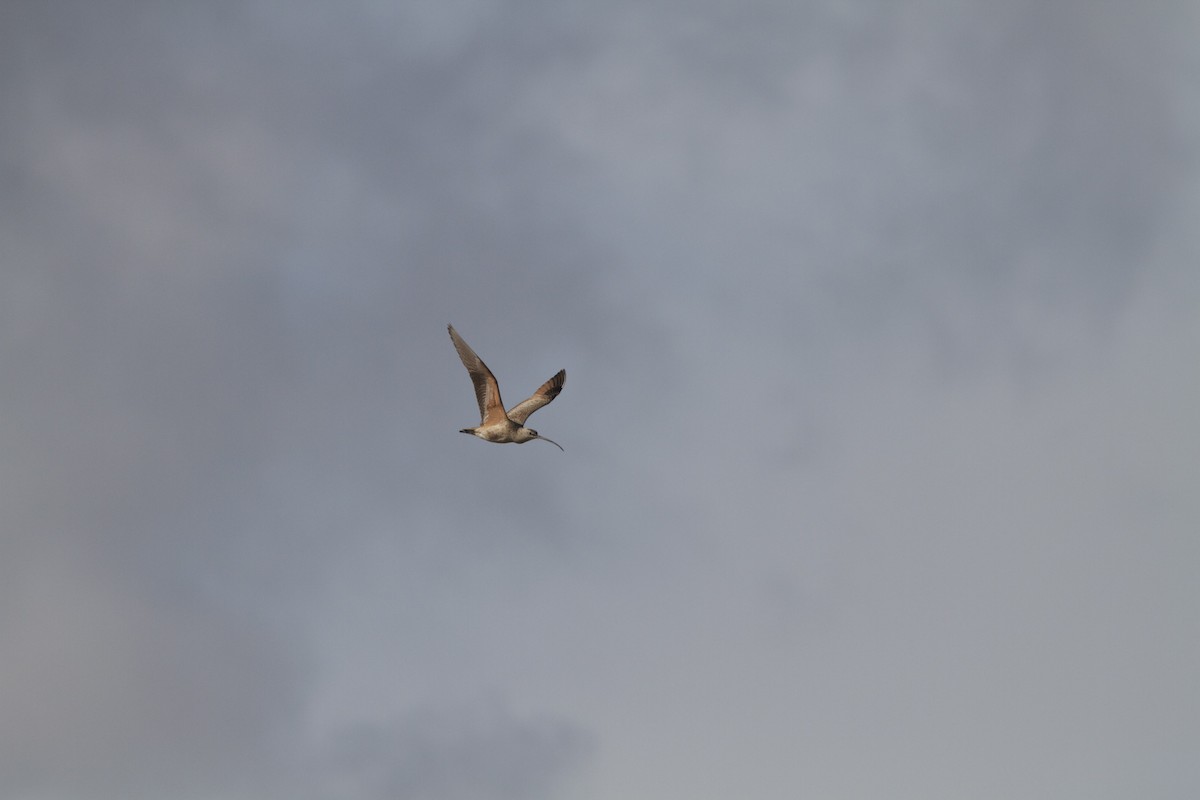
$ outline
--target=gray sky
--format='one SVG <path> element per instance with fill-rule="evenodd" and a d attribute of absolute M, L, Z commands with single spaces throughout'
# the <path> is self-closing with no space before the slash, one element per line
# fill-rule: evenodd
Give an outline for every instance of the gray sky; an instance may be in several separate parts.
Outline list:
<path fill-rule="evenodd" d="M 480 0 L 202 3 L 8 1 L 0 9 L 0 790 L 2 800 L 394 800 L 684 798 L 1193 798 L 1200 794 L 1200 421 L 1200 3 L 1036 0 L 590 3 Z M 477 419 L 469 381 L 445 333 L 451 321 L 497 373 L 510 404 L 565 367 L 565 392 L 530 423 L 565 447 L 488 445 L 456 432 Z"/>

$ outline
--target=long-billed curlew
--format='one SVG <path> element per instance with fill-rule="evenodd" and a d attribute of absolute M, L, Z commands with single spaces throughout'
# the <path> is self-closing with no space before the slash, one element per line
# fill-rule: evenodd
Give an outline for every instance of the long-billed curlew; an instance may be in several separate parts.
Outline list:
<path fill-rule="evenodd" d="M 532 413 L 548 404 L 560 393 L 565 382 L 565 370 L 561 370 L 537 389 L 533 395 L 505 412 L 496 378 L 486 365 L 457 332 L 452 325 L 448 325 L 448 331 L 459 357 L 469 373 L 473 383 L 481 416 L 481 424 L 474 428 L 465 428 L 460 431 L 493 443 L 523 443 L 540 438 L 564 450 L 558 443 L 539 435 L 537 431 L 524 426 L 525 421 Z"/>

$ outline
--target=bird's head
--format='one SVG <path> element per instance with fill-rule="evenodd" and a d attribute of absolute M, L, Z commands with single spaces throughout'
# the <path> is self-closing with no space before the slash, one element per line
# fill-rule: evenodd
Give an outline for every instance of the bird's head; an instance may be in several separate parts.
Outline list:
<path fill-rule="evenodd" d="M 553 444 L 561 450 L 564 450 L 559 444 L 545 437 L 540 436 L 537 431 L 526 427 L 522 427 L 515 432 L 514 436 L 514 440 L 519 443 L 524 443 L 536 439 L 540 439 Z"/>

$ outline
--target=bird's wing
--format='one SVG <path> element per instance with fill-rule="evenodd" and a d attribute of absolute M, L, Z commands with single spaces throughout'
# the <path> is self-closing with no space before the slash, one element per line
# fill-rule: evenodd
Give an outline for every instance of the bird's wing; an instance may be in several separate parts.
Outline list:
<path fill-rule="evenodd" d="M 491 371 L 450 324 L 448 330 L 455 348 L 473 383 L 481 416 L 481 425 L 487 425 L 502 421 L 505 417 L 504 410 L 497 381 Z"/>
<path fill-rule="evenodd" d="M 523 425 L 526 419 L 537 410 L 550 403 L 561 391 L 565 382 L 565 370 L 561 370 L 546 382 L 529 398 L 521 402 L 508 411 L 508 418 L 519 425 Z"/>

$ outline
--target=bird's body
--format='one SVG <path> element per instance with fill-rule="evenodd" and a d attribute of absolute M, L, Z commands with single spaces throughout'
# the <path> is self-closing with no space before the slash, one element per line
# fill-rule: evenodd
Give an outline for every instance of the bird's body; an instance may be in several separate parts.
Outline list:
<path fill-rule="evenodd" d="M 535 430 L 525 427 L 524 423 L 533 412 L 548 404 L 560 393 L 565 382 L 565 370 L 561 370 L 543 385 L 530 397 L 506 412 L 501 399 L 498 384 L 492 372 L 456 331 L 452 325 L 448 325 L 448 331 L 457 352 L 473 383 L 481 417 L 480 425 L 473 428 L 465 428 L 460 431 L 494 443 L 523 443 L 537 439 L 542 439 L 562 449 L 557 443 L 539 435 Z"/>

